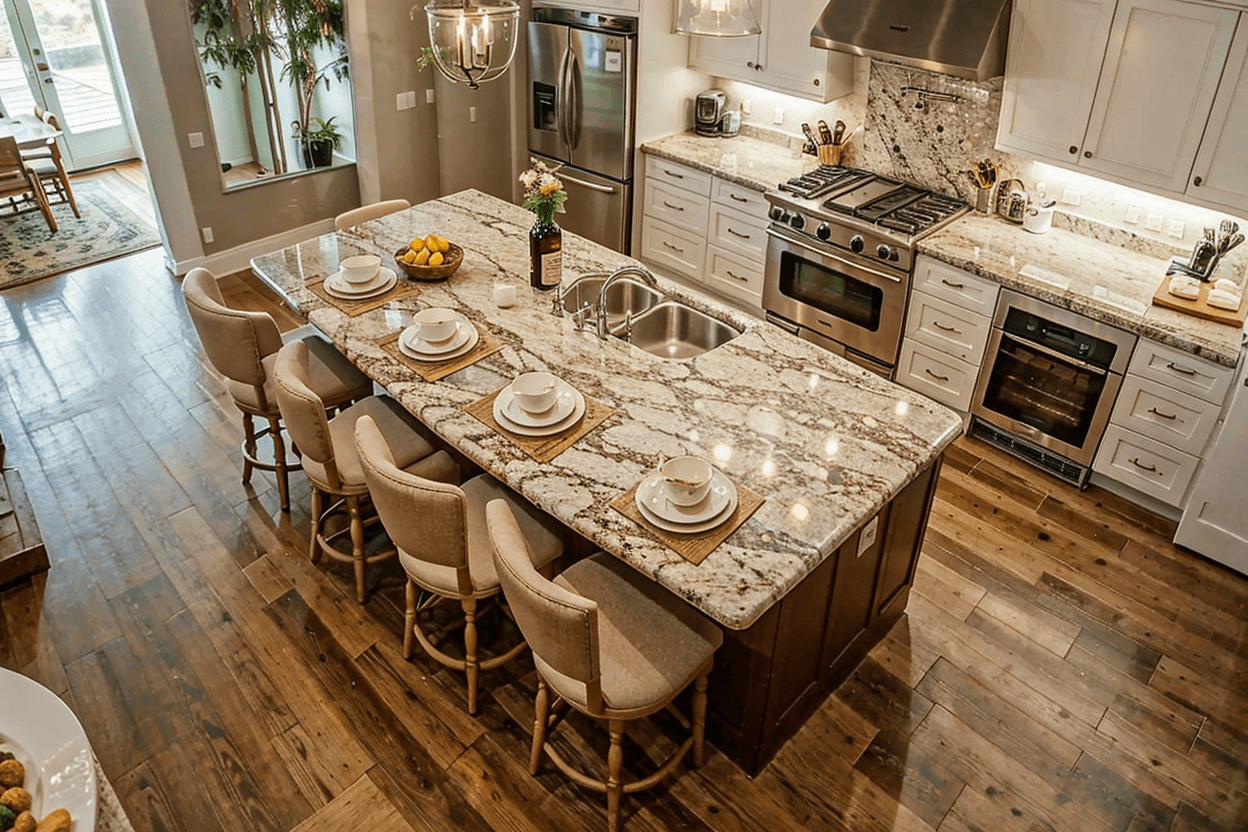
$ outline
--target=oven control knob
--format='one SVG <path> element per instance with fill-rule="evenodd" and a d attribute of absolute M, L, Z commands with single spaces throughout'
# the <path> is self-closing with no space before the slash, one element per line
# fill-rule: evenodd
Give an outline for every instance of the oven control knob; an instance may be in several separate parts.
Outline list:
<path fill-rule="evenodd" d="M 887 260 L 891 257 L 895 258 L 895 252 L 892 247 L 882 244 L 877 247 L 877 256 L 881 259 Z"/>
<path fill-rule="evenodd" d="M 793 228 L 800 231 L 806 226 L 806 220 L 804 216 L 799 214 L 794 214 L 791 219 L 790 223 Z"/>
<path fill-rule="evenodd" d="M 782 219 L 786 212 L 779 206 L 772 206 L 769 213 L 770 219 L 783 221 Z"/>
<path fill-rule="evenodd" d="M 854 235 L 850 241 L 850 247 L 854 252 L 859 253 L 863 251 L 865 244 L 864 238 L 860 235 Z"/>
<path fill-rule="evenodd" d="M 828 223 L 824 222 L 817 228 L 816 233 L 819 238 L 826 241 L 830 239 L 831 233 L 831 228 Z"/>

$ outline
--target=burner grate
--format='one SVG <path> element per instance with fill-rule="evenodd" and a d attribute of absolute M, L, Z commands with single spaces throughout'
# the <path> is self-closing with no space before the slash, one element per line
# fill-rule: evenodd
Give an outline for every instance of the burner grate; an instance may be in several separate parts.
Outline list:
<path fill-rule="evenodd" d="M 841 188 L 854 185 L 871 178 L 874 174 L 854 169 L 828 165 L 823 165 L 802 175 L 794 178 L 779 186 L 779 190 L 789 192 L 803 198 L 818 198 Z"/>

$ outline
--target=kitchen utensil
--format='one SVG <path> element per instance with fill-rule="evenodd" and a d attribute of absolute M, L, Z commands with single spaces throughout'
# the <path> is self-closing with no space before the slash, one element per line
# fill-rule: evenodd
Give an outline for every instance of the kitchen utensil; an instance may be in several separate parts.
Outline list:
<path fill-rule="evenodd" d="M 1234 249 L 1244 242 L 1245 238 L 1245 235 L 1241 233 L 1235 233 L 1228 241 L 1222 252 L 1224 254 Z"/>
<path fill-rule="evenodd" d="M 806 138 L 812 147 L 817 148 L 819 144 L 818 139 L 810 127 L 809 123 L 802 123 L 801 128 Z"/>
<path fill-rule="evenodd" d="M 1224 245 L 1239 229 L 1238 224 L 1229 219 L 1223 219 L 1220 223 L 1218 228 L 1217 245 L 1219 251 L 1224 251 Z"/>
<path fill-rule="evenodd" d="M 1203 281 L 1207 280 L 1219 255 L 1218 246 L 1202 238 L 1195 243 L 1188 265 L 1189 272 L 1196 275 Z"/>
<path fill-rule="evenodd" d="M 725 113 L 721 119 L 719 133 L 720 137 L 729 138 L 737 136 L 739 134 L 741 122 L 741 114 L 739 110 L 730 110 Z"/>
<path fill-rule="evenodd" d="M 1012 179 L 1002 184 L 999 194 L 997 208 L 999 215 L 1013 223 L 1022 224 L 1024 220 L 1028 199 L 1023 183 L 1018 179 Z"/>
<path fill-rule="evenodd" d="M 842 144 L 845 136 L 845 132 L 847 128 L 846 124 L 840 120 L 836 120 L 831 143 L 838 146 Z"/>
<path fill-rule="evenodd" d="M 1029 206 L 1024 213 L 1023 222 L 1024 229 L 1032 233 L 1039 234 L 1047 233 L 1051 228 L 1055 201 L 1047 201 L 1039 206 L 1033 205 Z"/>
<path fill-rule="evenodd" d="M 818 128 L 820 140 L 820 144 L 829 145 L 834 144 L 831 130 L 825 120 L 818 120 Z"/>

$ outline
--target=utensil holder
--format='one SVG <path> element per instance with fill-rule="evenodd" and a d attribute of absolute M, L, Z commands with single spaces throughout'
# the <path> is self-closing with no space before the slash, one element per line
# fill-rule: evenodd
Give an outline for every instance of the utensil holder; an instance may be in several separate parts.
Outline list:
<path fill-rule="evenodd" d="M 839 165 L 841 161 L 843 145 L 822 144 L 817 146 L 817 156 L 820 163 L 827 165 Z"/>
<path fill-rule="evenodd" d="M 986 188 L 980 187 L 977 192 L 975 200 L 974 211 L 985 214 L 995 213 L 996 205 L 995 195 L 997 190 L 995 184 Z"/>

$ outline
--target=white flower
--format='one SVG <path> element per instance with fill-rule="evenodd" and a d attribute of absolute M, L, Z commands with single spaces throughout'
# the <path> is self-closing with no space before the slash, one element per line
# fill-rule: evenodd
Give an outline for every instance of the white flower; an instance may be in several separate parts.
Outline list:
<path fill-rule="evenodd" d="M 538 173 L 536 170 L 530 169 L 521 174 L 519 178 L 521 182 L 525 187 L 530 189 L 533 188 L 538 179 Z"/>

